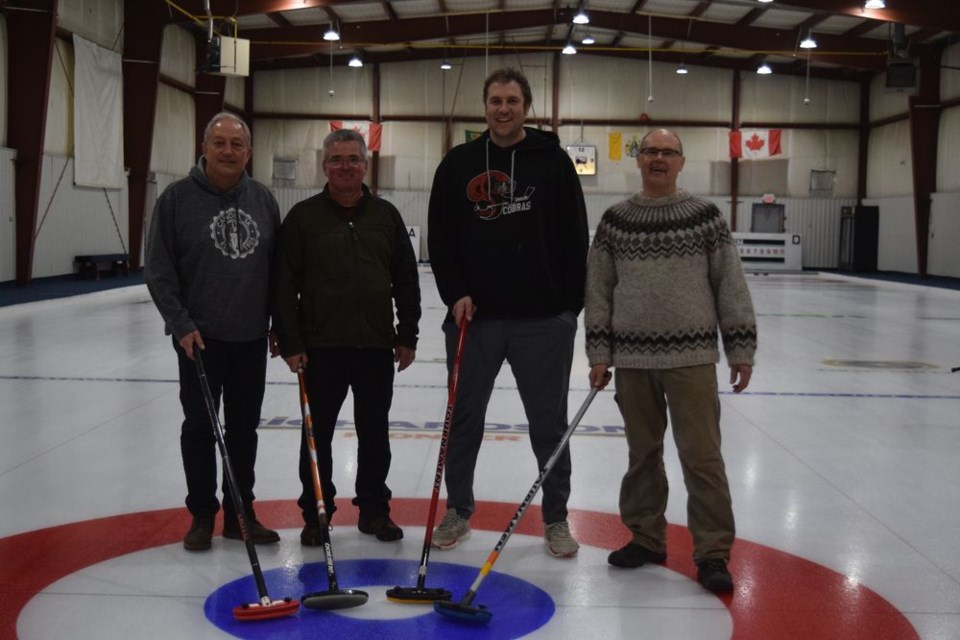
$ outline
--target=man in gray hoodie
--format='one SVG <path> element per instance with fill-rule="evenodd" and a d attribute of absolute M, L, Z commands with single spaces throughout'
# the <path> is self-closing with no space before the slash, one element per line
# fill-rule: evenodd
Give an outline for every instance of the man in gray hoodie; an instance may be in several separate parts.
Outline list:
<path fill-rule="evenodd" d="M 217 495 L 217 449 L 194 362 L 194 349 L 202 350 L 206 374 L 217 405 L 223 398 L 227 449 L 244 505 L 233 505 L 225 477 L 223 482 L 224 538 L 242 539 L 236 509 L 246 507 L 251 539 L 258 544 L 277 542 L 280 536 L 257 521 L 252 508 L 258 426 L 265 385 L 269 322 L 269 289 L 280 222 L 279 208 L 270 190 L 246 176 L 245 167 L 252 153 L 249 127 L 235 115 L 224 112 L 213 117 L 205 129 L 201 158 L 188 177 L 171 184 L 157 200 L 148 234 L 144 280 L 173 341 L 179 364 L 180 398 L 184 414 L 180 442 L 187 487 L 186 505 L 194 519 L 184 539 L 185 550 L 196 551 L 210 549 L 216 514 L 220 507 Z"/>

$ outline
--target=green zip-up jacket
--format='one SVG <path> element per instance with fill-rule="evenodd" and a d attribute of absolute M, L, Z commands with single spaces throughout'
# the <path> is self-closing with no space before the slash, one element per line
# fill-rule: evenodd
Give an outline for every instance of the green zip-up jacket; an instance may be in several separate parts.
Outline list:
<path fill-rule="evenodd" d="M 355 209 L 344 209 L 331 198 L 327 187 L 319 194 L 294 205 L 282 224 L 274 303 L 274 320 L 283 358 L 304 352 L 308 348 L 329 347 L 392 348 L 398 345 L 416 349 L 421 308 L 417 264 L 405 224 L 398 210 L 388 201 L 372 195 L 364 185 L 364 194 Z M 397 323 L 394 327 L 394 303 Z"/>

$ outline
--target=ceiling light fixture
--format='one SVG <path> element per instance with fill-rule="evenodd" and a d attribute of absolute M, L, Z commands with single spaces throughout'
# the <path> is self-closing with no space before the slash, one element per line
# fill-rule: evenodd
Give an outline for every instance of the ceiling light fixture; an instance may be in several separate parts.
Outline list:
<path fill-rule="evenodd" d="M 676 70 L 676 74 L 681 75 L 685 75 L 689 73 L 689 71 L 685 65 L 686 64 L 680 63 Z"/>
<path fill-rule="evenodd" d="M 757 68 L 756 73 L 762 75 L 767 75 L 772 73 L 772 70 L 770 66 L 765 63 Z"/>
<path fill-rule="evenodd" d="M 443 60 L 440 65 L 441 70 L 447 71 L 448 70 L 452 69 L 452 64 L 448 62 L 450 61 L 444 60 Z"/>
<path fill-rule="evenodd" d="M 348 65 L 350 67 L 359 68 L 363 66 L 362 59 L 357 55 L 355 55 L 349 60 Z"/>
<path fill-rule="evenodd" d="M 815 49 L 818 45 L 816 41 L 812 36 L 812 33 L 808 33 L 806 38 L 800 42 L 799 47 L 802 49 Z"/>
<path fill-rule="evenodd" d="M 340 40 L 340 35 L 336 29 L 335 29 L 333 24 L 331 24 L 328 30 L 324 33 L 323 38 L 326 41 L 331 42 Z"/>
<path fill-rule="evenodd" d="M 562 49 L 561 53 L 567 55 L 573 55 L 577 53 L 576 47 L 569 43 Z"/>
<path fill-rule="evenodd" d="M 885 9 L 885 4 L 884 0 L 867 0 L 864 5 L 864 9 Z"/>
<path fill-rule="evenodd" d="M 589 24 L 590 21 L 588 16 L 583 9 L 580 9 L 577 14 L 573 17 L 572 21 L 574 24 L 578 24 L 582 25 Z"/>
<path fill-rule="evenodd" d="M 585 45 L 591 45 L 595 43 L 596 41 L 588 31 L 583 37 L 581 42 Z"/>
<path fill-rule="evenodd" d="M 770 3 L 774 1 L 772 0 L 758 0 L 758 2 L 763 3 Z"/>

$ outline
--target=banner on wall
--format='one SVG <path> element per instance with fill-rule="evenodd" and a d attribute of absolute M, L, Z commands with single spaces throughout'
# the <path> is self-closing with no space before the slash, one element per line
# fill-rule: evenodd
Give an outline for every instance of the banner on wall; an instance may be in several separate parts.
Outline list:
<path fill-rule="evenodd" d="M 479 131 L 465 130 L 465 142 L 470 142 L 474 140 L 478 139 L 483 136 L 483 131 Z"/>
<path fill-rule="evenodd" d="M 332 120 L 330 123 L 330 132 L 342 129 L 349 129 L 360 133 L 363 137 L 369 151 L 380 151 L 382 132 L 382 124 L 364 121 L 348 121 Z"/>
<path fill-rule="evenodd" d="M 734 130 L 729 133 L 729 154 L 731 158 L 754 159 L 761 159 L 781 154 L 781 130 L 777 129 L 767 130 Z"/>
<path fill-rule="evenodd" d="M 79 186 L 121 189 L 125 179 L 123 162 L 122 67 L 121 55 L 74 35 L 73 40 L 75 56 L 74 75 L 74 182 Z"/>
<path fill-rule="evenodd" d="M 622 159 L 622 133 L 617 132 L 608 134 L 608 156 L 609 160 L 617 162 Z"/>

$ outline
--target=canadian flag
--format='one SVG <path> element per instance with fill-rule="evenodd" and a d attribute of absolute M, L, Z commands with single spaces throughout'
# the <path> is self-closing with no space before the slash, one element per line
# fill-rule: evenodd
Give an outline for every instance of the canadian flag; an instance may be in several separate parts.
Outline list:
<path fill-rule="evenodd" d="M 329 122 L 331 132 L 341 129 L 350 129 L 360 133 L 363 137 L 369 151 L 380 151 L 382 128 L 382 124 L 363 121 L 345 121 L 333 120 Z"/>
<path fill-rule="evenodd" d="M 734 130 L 729 133 L 729 154 L 731 158 L 755 159 L 768 157 L 781 154 L 781 129 L 770 129 L 768 130 Z"/>

